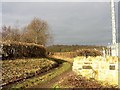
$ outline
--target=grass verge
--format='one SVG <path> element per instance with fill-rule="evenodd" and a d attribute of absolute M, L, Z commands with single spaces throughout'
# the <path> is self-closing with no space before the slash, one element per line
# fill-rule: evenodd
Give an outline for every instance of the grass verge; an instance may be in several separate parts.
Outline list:
<path fill-rule="evenodd" d="M 18 89 L 27 88 L 38 85 L 39 84 L 41 84 L 50 80 L 54 78 L 67 70 L 71 67 L 71 64 L 67 62 L 63 62 L 65 63 L 61 64 L 61 66 L 57 68 L 56 68 L 50 72 L 42 76 L 34 77 L 30 79 L 25 80 L 23 83 L 19 83 L 13 86 L 12 87 L 11 89 L 15 88 Z"/>

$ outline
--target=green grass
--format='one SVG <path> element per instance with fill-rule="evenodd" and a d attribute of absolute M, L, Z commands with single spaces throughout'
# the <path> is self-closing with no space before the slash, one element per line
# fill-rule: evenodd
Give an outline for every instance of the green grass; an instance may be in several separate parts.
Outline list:
<path fill-rule="evenodd" d="M 60 67 L 56 68 L 50 72 L 42 76 L 34 77 L 30 79 L 25 80 L 23 83 L 20 83 L 13 86 L 12 88 L 27 88 L 38 85 L 39 84 L 41 84 L 45 82 L 49 81 L 55 77 L 59 75 L 67 70 L 71 67 L 71 64 L 67 62 L 64 62 Z"/>
<path fill-rule="evenodd" d="M 50 86 L 56 90 L 59 88 L 61 88 L 61 86 L 57 83 L 56 83 L 52 86 Z"/>

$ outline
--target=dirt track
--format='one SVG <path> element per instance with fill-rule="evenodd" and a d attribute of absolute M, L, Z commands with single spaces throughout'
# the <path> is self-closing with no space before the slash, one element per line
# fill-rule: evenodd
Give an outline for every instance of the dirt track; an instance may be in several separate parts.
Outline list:
<path fill-rule="evenodd" d="M 33 88 L 52 88 L 52 86 L 63 79 L 67 76 L 68 76 L 73 73 L 72 70 L 72 68 L 71 68 L 69 69 L 56 77 L 53 79 L 45 83 L 32 87 Z M 72 67 L 72 65 L 70 66 Z"/>
<path fill-rule="evenodd" d="M 72 64 L 70 61 L 71 65 L 71 68 L 68 70 L 59 75 L 51 80 L 47 82 L 33 87 L 34 88 L 55 88 L 57 86 L 58 89 L 59 87 L 62 88 L 115 88 L 112 86 L 108 86 L 110 85 L 104 86 L 97 81 L 95 80 L 88 80 L 81 76 L 76 75 L 72 70 Z"/>

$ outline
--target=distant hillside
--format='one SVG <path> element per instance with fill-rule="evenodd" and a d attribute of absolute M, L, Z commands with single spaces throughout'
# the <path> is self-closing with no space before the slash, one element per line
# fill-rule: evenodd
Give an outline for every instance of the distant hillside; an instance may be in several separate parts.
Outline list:
<path fill-rule="evenodd" d="M 50 52 L 68 52 L 75 51 L 79 49 L 93 49 L 94 48 L 98 50 L 102 50 L 103 47 L 106 47 L 104 46 L 97 46 L 83 45 L 54 45 L 47 47 L 47 50 Z"/>

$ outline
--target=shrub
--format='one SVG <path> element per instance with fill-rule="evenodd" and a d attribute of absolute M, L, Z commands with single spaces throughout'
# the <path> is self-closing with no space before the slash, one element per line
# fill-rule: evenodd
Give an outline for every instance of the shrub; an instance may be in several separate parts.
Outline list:
<path fill-rule="evenodd" d="M 0 54 L 2 54 L 2 58 L 3 60 L 8 59 L 25 58 L 33 58 L 46 57 L 46 48 L 44 46 L 35 44 L 33 43 L 28 43 L 14 42 L 0 42 L 1 44 L 2 53 Z"/>
<path fill-rule="evenodd" d="M 90 56 L 101 56 L 102 54 L 103 53 L 97 50 L 91 49 L 81 49 L 83 50 L 79 50 L 75 53 L 77 53 L 77 56 L 87 56 L 85 57 Z"/>

